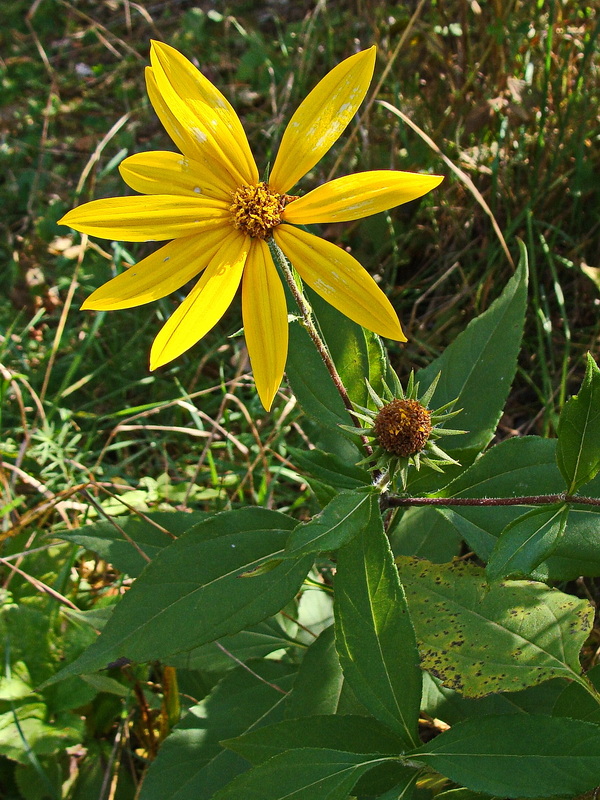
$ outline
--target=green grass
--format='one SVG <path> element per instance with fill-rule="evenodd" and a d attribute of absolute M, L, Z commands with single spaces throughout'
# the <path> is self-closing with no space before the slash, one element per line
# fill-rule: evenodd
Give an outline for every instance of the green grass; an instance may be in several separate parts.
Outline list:
<path fill-rule="evenodd" d="M 375 168 L 421 170 L 448 175 L 441 187 L 423 200 L 354 224 L 323 226 L 324 236 L 346 247 L 382 282 L 407 330 L 409 345 L 392 347 L 392 361 L 402 376 L 427 363 L 498 295 L 513 270 L 479 197 L 489 206 L 514 258 L 518 236 L 528 244 L 532 274 L 529 321 L 518 375 L 499 435 L 554 432 L 559 410 L 584 373 L 583 353 L 598 350 L 600 290 L 582 268 L 600 264 L 599 54 L 600 16 L 592 3 L 510 1 L 395 4 L 370 1 L 275 4 L 229 3 L 207 12 L 189 2 L 143 3 L 42 0 L 38 6 L 16 1 L 6 6 L 1 32 L 0 183 L 2 290 L 0 298 L 0 534 L 2 541 L 3 602 L 20 602 L 49 631 L 48 650 L 33 669 L 27 643 L 16 645 L 17 625 L 3 630 L 12 647 L 20 647 L 36 681 L 69 649 L 56 618 L 59 602 L 38 581 L 88 609 L 103 605 L 120 586 L 106 564 L 85 566 L 77 547 L 48 545 L 47 533 L 79 526 L 105 508 L 221 510 L 248 503 L 283 508 L 302 518 L 313 501 L 287 454 L 289 446 L 306 446 L 311 433 L 284 385 L 270 414 L 265 414 L 255 394 L 243 342 L 240 309 L 236 304 L 212 333 L 169 367 L 148 373 L 148 355 L 152 340 L 183 294 L 141 308 L 111 313 L 80 312 L 79 305 L 92 290 L 153 247 L 93 240 L 80 250 L 81 238 L 55 223 L 73 204 L 128 192 L 116 169 L 122 157 L 141 150 L 173 149 L 146 97 L 143 74 L 151 38 L 160 38 L 181 49 L 228 96 L 242 119 L 261 170 L 272 162 L 283 128 L 300 101 L 328 69 L 360 47 L 379 45 L 374 87 L 384 81 L 359 118 L 301 185 L 305 190 L 334 175 Z M 113 703 L 90 712 L 92 742 L 106 754 L 112 722 L 133 705 Z M 383 99 L 403 112 L 472 183 L 476 190 L 449 169 L 438 151 L 377 101 Z M 20 797 L 13 774 L 1 767 L 0 784 L 8 798 Z"/>

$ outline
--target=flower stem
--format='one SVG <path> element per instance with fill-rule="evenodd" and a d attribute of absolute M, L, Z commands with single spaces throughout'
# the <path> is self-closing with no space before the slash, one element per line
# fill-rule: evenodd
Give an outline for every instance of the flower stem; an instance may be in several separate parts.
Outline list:
<path fill-rule="evenodd" d="M 346 409 L 354 421 L 358 419 L 355 415 L 351 400 L 330 354 L 326 344 L 319 333 L 313 318 L 312 308 L 304 295 L 300 286 L 285 255 L 271 237 L 268 243 L 273 257 L 280 268 L 299 308 L 302 319 L 302 323 L 313 342 L 319 355 L 326 367 Z M 372 455 L 372 449 L 366 436 L 361 436 L 361 440 L 367 456 Z"/>
<path fill-rule="evenodd" d="M 411 497 L 391 496 L 387 498 L 387 507 L 414 506 L 478 506 L 482 507 L 497 506 L 530 505 L 549 505 L 559 503 L 584 504 L 585 505 L 600 506 L 600 498 L 584 497 L 562 493 L 556 494 L 508 497 L 465 498 Z"/>

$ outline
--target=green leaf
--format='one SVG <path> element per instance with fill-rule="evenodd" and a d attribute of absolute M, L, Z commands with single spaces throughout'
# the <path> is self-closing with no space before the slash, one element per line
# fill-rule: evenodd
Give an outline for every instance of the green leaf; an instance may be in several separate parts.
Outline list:
<path fill-rule="evenodd" d="M 439 407 L 457 398 L 456 408 L 463 409 L 456 424 L 467 433 L 452 437 L 452 454 L 458 449 L 480 452 L 491 441 L 504 407 L 516 369 L 526 310 L 528 266 L 525 246 L 520 242 L 520 260 L 516 271 L 499 298 L 483 313 L 469 324 L 446 349 L 443 354 L 415 376 L 423 388 L 429 386 L 440 371 L 441 376 L 432 401 L 432 407 Z"/>
<path fill-rule="evenodd" d="M 316 716 L 312 715 L 308 726 L 306 718 L 292 719 L 251 732 L 235 739 L 225 740 L 223 744 L 254 764 L 259 764 L 280 753 L 290 750 L 308 747 L 331 749 L 355 753 L 369 753 L 381 755 L 398 755 L 404 748 L 404 742 L 385 726 L 373 718 L 360 716 L 344 715 Z"/>
<path fill-rule="evenodd" d="M 378 800 L 412 800 L 417 781 L 419 777 L 419 771 L 412 769 L 407 769 L 402 780 L 394 787 L 385 793 L 378 796 Z"/>
<path fill-rule="evenodd" d="M 294 640 L 289 637 L 275 618 L 270 618 L 250 628 L 193 649 L 188 652 L 170 657 L 170 665 L 191 670 L 198 670 L 210 672 L 225 672 L 234 668 L 241 662 L 264 657 L 272 652 L 295 645 Z"/>
<path fill-rule="evenodd" d="M 551 554 L 558 544 L 564 532 L 570 508 L 564 504 L 534 509 L 510 523 L 500 535 L 487 567 L 487 576 L 490 581 L 506 577 L 530 577 L 534 569 Z"/>
<path fill-rule="evenodd" d="M 450 521 L 444 516 L 443 510 L 433 507 L 414 507 L 404 510 L 398 517 L 398 521 L 392 525 L 388 533 L 394 555 L 408 555 L 426 559 L 436 563 L 443 563 L 449 561 L 460 552 L 462 538 Z"/>
<path fill-rule="evenodd" d="M 260 764 L 277 755 L 286 751 L 308 747 L 316 747 L 354 753 L 396 756 L 405 749 L 403 741 L 383 725 L 371 717 L 346 714 L 337 714 L 329 716 L 312 716 L 288 720 L 222 743 L 254 764 Z M 359 781 L 353 790 L 353 794 L 375 796 L 399 782 L 415 777 L 415 770 L 402 765 L 397 761 L 380 763 Z"/>
<path fill-rule="evenodd" d="M 555 453 L 556 441 L 534 436 L 526 436 L 508 439 L 492 447 L 457 478 L 442 490 L 436 493 L 437 497 L 487 497 L 492 496 L 513 497 L 525 495 L 553 493 L 560 492 L 563 484 L 555 462 Z M 518 509 L 517 514 L 523 513 Z"/>
<path fill-rule="evenodd" d="M 574 494 L 579 487 L 593 479 L 600 470 L 600 371 L 592 357 L 588 352 L 586 373 L 578 394 L 567 401 L 561 412 L 558 427 L 557 463 L 566 482 L 568 494 Z"/>
<path fill-rule="evenodd" d="M 358 701 L 344 678 L 335 646 L 334 625 L 325 629 L 308 649 L 301 664 L 293 689 L 288 696 L 286 707 L 286 718 L 295 718 L 329 714 L 357 714 L 366 716 L 370 713 Z"/>
<path fill-rule="evenodd" d="M 0 755 L 23 764 L 30 764 L 29 750 L 38 755 L 54 754 L 81 741 L 83 730 L 82 722 L 69 714 L 69 724 L 57 720 L 55 725 L 47 724 L 48 710 L 45 704 L 40 702 L 25 702 L 0 715 Z"/>
<path fill-rule="evenodd" d="M 52 643 L 52 637 L 50 631 L 50 617 L 47 611 L 24 604 L 6 603 L 0 606 L 0 640 L 4 653 L 10 653 L 10 661 L 14 664 L 19 661 L 26 665 L 33 686 L 37 686 L 54 671 L 56 663 L 52 656 L 51 651 L 56 645 Z M 2 671 L 6 673 L 7 665 L 7 658 L 4 654 L 3 659 Z"/>
<path fill-rule="evenodd" d="M 26 765 L 16 764 L 14 775 L 19 792 L 19 800 L 59 800 L 62 796 L 63 772 L 62 765 L 57 758 L 40 758 L 35 765 L 31 764 Z M 7 792 L 6 797 L 15 798 L 12 794 Z"/>
<path fill-rule="evenodd" d="M 292 390 L 304 412 L 321 427 L 333 429 L 337 435 L 348 438 L 353 442 L 356 438 L 342 430 L 339 426 L 353 424 L 327 369 L 317 352 L 314 344 L 303 326 L 297 321 L 289 325 L 290 339 L 286 367 L 286 374 Z"/>
<path fill-rule="evenodd" d="M 564 491 L 564 482 L 556 463 L 556 440 L 530 436 L 509 439 L 491 448 L 468 469 L 436 496 L 449 497 L 503 497 L 554 494 Z M 570 510 L 564 532 L 550 556 L 537 567 L 532 577 L 544 581 L 573 579 L 581 575 L 600 575 L 600 516 L 596 513 L 577 509 Z M 437 510 L 483 561 L 488 561 L 502 531 L 522 514 L 526 506 L 510 506 L 490 508 L 448 506 Z M 600 481 L 598 475 L 588 486 L 587 492 L 592 496 L 600 494 Z M 435 511 L 429 508 L 421 510 L 426 520 L 434 525 Z M 445 535 L 443 526 L 439 535 Z"/>
<path fill-rule="evenodd" d="M 372 516 L 379 516 L 378 495 L 373 494 L 373 490 L 368 488 L 362 491 L 342 491 L 315 517 L 309 523 L 300 523 L 291 533 L 284 552 L 285 558 L 298 557 L 307 554 L 338 549 L 360 533 L 370 522 Z"/>
<path fill-rule="evenodd" d="M 253 664 L 253 669 L 265 682 L 244 669 L 238 668 L 221 681 L 208 697 L 192 708 L 162 744 L 157 757 L 150 767 L 144 781 L 139 800 L 208 800 L 219 789 L 248 767 L 247 761 L 220 746 L 220 741 L 278 721 L 282 718 L 286 696 L 268 684 L 273 684 L 285 691 L 289 690 L 294 674 L 292 667 L 275 662 L 264 661 Z"/>
<path fill-rule="evenodd" d="M 17 662 L 13 664 L 9 675 L 4 676 L 0 676 L 0 701 L 11 701 L 20 700 L 34 694 L 34 690 L 32 686 L 31 681 L 26 665 L 22 662 Z"/>
<path fill-rule="evenodd" d="M 350 490 L 371 484 L 370 473 L 365 469 L 343 460 L 333 454 L 325 452 L 316 448 L 312 450 L 302 450 L 298 448 L 288 447 L 288 451 L 291 455 L 294 465 L 298 465 L 304 472 L 318 480 L 322 483 L 327 484 L 337 490 Z"/>
<path fill-rule="evenodd" d="M 351 400 L 363 406 L 367 405 L 367 396 L 366 380 L 371 375 L 369 346 L 367 340 L 367 335 L 374 336 L 344 315 L 308 288 L 306 292 L 314 311 L 320 329 L 341 379 Z M 381 360 L 381 351 L 377 354 L 375 368 L 382 369 Z"/>
<path fill-rule="evenodd" d="M 397 560 L 418 639 L 423 668 L 427 669 L 445 685 L 471 697 L 479 697 L 493 692 L 518 690 L 555 677 L 563 677 L 584 684 L 580 674 L 579 653 L 592 625 L 593 611 L 589 603 L 532 581 L 513 581 L 488 584 L 483 569 L 464 562 L 440 565 L 399 556 Z"/>
<path fill-rule="evenodd" d="M 371 714 L 396 732 L 409 747 L 417 740 L 417 726 L 422 684 L 414 631 L 409 615 L 406 600 L 383 528 L 381 518 L 378 514 L 371 518 L 371 524 L 339 551 L 335 581 L 335 605 L 336 645 L 344 675 L 355 695 Z"/>
<path fill-rule="evenodd" d="M 384 382 L 393 391 L 394 384 L 399 380 L 397 375 L 391 366 L 388 352 L 381 339 L 377 334 L 366 329 L 362 329 L 367 342 L 369 371 L 368 375 L 369 383 L 379 396 L 383 396 Z M 368 406 L 371 404 L 367 401 L 364 405 Z"/>
<path fill-rule="evenodd" d="M 556 581 L 573 580 L 581 576 L 600 576 L 600 516 L 597 512 L 572 510 L 568 514 L 566 525 L 563 534 L 549 558 L 541 563 L 532 574 L 533 579 L 547 582 Z"/>
<path fill-rule="evenodd" d="M 482 794 L 478 792 L 474 792 L 468 789 L 461 788 L 457 789 L 452 789 L 436 794 L 436 800 L 494 800 L 487 794 Z"/>
<path fill-rule="evenodd" d="M 556 441 L 532 436 L 510 438 L 491 448 L 457 478 L 436 495 L 437 497 L 460 498 L 510 497 L 557 493 L 565 488 L 555 461 Z M 524 506 L 489 507 L 462 507 L 445 507 L 441 513 L 456 526 L 457 530 L 479 557 L 487 562 L 501 532 L 509 523 L 523 514 Z"/>
<path fill-rule="evenodd" d="M 584 690 L 580 684 L 570 683 L 564 689 L 562 693 L 557 699 L 552 710 L 552 716 L 565 717 L 582 720 L 600 725 L 600 702 L 589 692 Z M 600 694 L 600 665 L 597 665 L 586 673 L 586 678 Z"/>
<path fill-rule="evenodd" d="M 100 636 L 86 652 L 51 680 L 57 680 L 69 674 L 93 671 L 123 656 L 140 662 L 168 657 L 237 632 L 278 612 L 296 593 L 312 562 L 311 557 L 285 561 L 266 574 L 242 579 L 241 574 L 257 568 L 260 564 L 280 556 L 294 520 L 280 513 L 258 508 L 246 508 L 212 516 L 188 531 L 159 553 L 120 601 Z"/>
<path fill-rule="evenodd" d="M 94 552 L 113 565 L 120 571 L 132 577 L 137 577 L 148 563 L 163 549 L 172 543 L 174 537 L 181 535 L 206 517 L 206 512 L 154 512 L 145 514 L 143 518 L 135 516 L 116 519 L 116 526 L 107 520 L 86 525 L 74 531 L 60 533 L 61 538 L 78 544 Z"/>
<path fill-rule="evenodd" d="M 467 718 L 489 715 L 535 713 L 552 715 L 554 705 L 565 687 L 565 680 L 558 678 L 515 692 L 506 692 L 490 694 L 479 698 L 467 698 L 443 685 L 427 671 L 424 675 L 424 688 L 421 708 L 430 716 L 442 720 L 451 726 Z M 579 684 L 570 683 L 569 686 L 576 686 L 583 693 L 587 695 Z"/>
<path fill-rule="evenodd" d="M 304 800 L 323 798 L 330 800 L 345 800 L 360 777 L 377 765 L 392 760 L 330 749 L 304 748 L 284 752 L 241 775 L 214 796 L 214 800 Z"/>
<path fill-rule="evenodd" d="M 589 723 L 540 715 L 523 716 L 501 715 L 469 720 L 459 723 L 410 754 L 455 782 L 469 789 L 502 797 L 529 798 L 564 796 L 573 797 L 596 786 L 600 775 L 600 727 Z"/>
<path fill-rule="evenodd" d="M 287 700 L 286 716 L 290 718 L 306 716 L 314 714 L 333 714 L 338 712 L 340 697 L 344 683 L 344 679 L 335 645 L 334 625 L 332 625 L 322 632 L 313 644 L 308 648 L 299 669 L 293 689 Z"/>

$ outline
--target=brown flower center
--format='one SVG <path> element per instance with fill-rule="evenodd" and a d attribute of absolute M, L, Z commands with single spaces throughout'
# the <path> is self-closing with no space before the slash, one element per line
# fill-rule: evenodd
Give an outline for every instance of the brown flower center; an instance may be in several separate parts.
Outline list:
<path fill-rule="evenodd" d="M 294 198 L 287 195 L 283 195 L 271 191 L 267 183 L 261 181 L 257 186 L 245 185 L 240 187 L 232 193 L 232 202 L 229 209 L 233 219 L 233 223 L 236 228 L 253 238 L 267 239 L 271 234 L 272 229 L 280 224 L 282 214 L 286 204 Z"/>
<path fill-rule="evenodd" d="M 381 409 L 374 422 L 374 431 L 381 448 L 395 455 L 407 457 L 414 455 L 423 449 L 432 430 L 431 413 L 416 400 L 404 399 L 395 399 Z"/>

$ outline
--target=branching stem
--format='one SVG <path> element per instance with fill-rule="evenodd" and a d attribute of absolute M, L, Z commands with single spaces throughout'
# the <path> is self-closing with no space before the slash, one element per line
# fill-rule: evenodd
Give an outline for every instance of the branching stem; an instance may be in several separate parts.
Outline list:
<path fill-rule="evenodd" d="M 584 497 L 562 493 L 552 494 L 510 497 L 468 498 L 410 497 L 391 496 L 387 498 L 387 507 L 418 506 L 481 506 L 548 505 L 559 503 L 582 504 L 600 507 L 600 498 Z"/>

